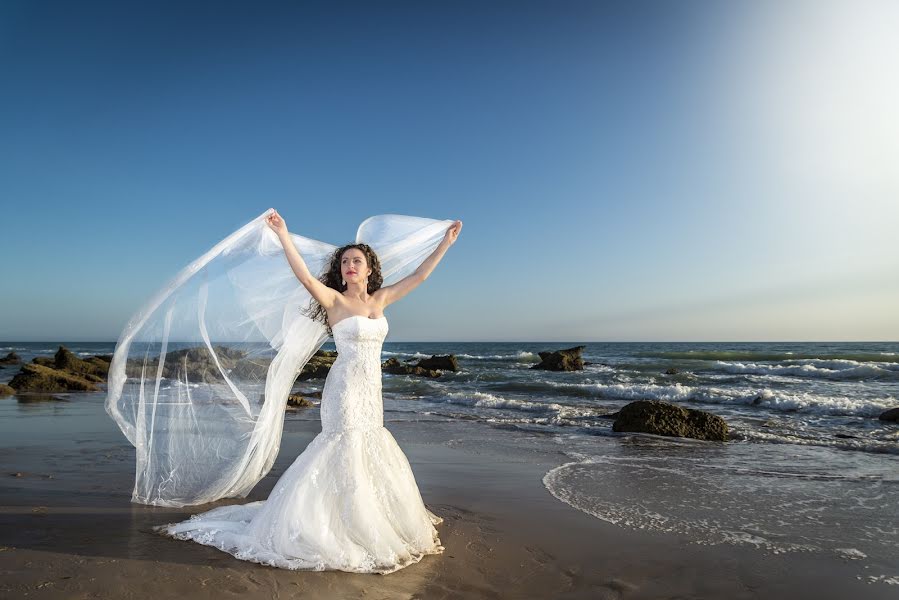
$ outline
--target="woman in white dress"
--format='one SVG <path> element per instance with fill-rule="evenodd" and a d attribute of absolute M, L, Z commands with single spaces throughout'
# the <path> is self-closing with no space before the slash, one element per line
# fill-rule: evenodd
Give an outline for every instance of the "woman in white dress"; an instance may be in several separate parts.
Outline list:
<path fill-rule="evenodd" d="M 295 570 L 331 570 L 388 574 L 419 561 L 426 555 L 444 551 L 435 526 L 443 520 L 425 507 L 408 461 L 390 432 L 384 427 L 380 361 L 381 348 L 389 327 L 383 310 L 423 283 L 461 232 L 461 220 L 448 228 L 442 242 L 413 273 L 383 288 L 378 257 L 369 245 L 357 242 L 337 249 L 320 281 L 313 276 L 293 242 L 284 221 L 275 210 L 266 217 L 266 223 L 279 237 L 292 270 L 314 300 L 311 318 L 323 321 L 334 339 L 338 355 L 330 370 L 322 392 L 321 411 L 322 430 L 279 479 L 267 500 L 238 505 L 220 506 L 181 522 L 154 527 L 155 532 L 215 547 L 244 560 Z"/>

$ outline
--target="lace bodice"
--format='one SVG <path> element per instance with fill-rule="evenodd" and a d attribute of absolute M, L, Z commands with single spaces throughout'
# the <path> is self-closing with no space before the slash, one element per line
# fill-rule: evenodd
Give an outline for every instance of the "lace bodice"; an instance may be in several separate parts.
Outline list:
<path fill-rule="evenodd" d="M 374 319 L 359 314 L 339 320 L 332 328 L 338 355 L 330 369 L 322 391 L 321 412 L 322 430 L 326 432 L 383 427 L 383 403 L 382 398 L 381 349 L 388 330 L 386 317 Z"/>

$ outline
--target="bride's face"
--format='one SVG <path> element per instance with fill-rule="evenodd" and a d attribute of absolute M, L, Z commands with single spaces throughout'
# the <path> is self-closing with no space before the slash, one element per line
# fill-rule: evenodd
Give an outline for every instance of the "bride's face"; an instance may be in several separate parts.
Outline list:
<path fill-rule="evenodd" d="M 341 271 L 343 278 L 348 284 L 351 282 L 362 282 L 370 275 L 371 271 L 368 267 L 366 258 L 363 252 L 356 248 L 350 248 L 343 253 L 341 260 Z"/>

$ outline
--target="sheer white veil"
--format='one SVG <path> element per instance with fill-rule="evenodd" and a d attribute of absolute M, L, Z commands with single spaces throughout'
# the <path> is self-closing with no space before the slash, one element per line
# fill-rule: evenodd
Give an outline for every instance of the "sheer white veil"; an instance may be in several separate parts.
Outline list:
<path fill-rule="evenodd" d="M 188 265 L 146 302 L 127 323 L 117 342 L 109 372 L 106 409 L 136 449 L 136 478 L 131 502 L 174 507 L 203 504 L 227 497 L 246 497 L 255 484 L 269 472 L 279 451 L 286 401 L 299 371 L 328 338 L 325 325 L 306 316 L 300 309 L 307 308 L 312 297 L 294 276 L 277 235 L 264 222 L 271 208 L 231 234 Z M 369 244 L 380 258 L 384 287 L 412 273 L 437 247 L 454 221 L 390 214 L 369 217 L 359 225 L 355 242 Z M 291 233 L 293 241 L 312 273 L 320 276 L 337 246 Z"/>

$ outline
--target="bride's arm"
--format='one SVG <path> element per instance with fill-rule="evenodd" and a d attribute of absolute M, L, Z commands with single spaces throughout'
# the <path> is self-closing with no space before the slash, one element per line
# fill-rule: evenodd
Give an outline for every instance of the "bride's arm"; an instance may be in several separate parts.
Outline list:
<path fill-rule="evenodd" d="M 333 307 L 337 300 L 338 292 L 318 280 L 309 270 L 304 260 L 297 249 L 287 229 L 286 224 L 275 210 L 267 219 L 267 223 L 277 234 L 280 240 L 288 261 L 296 277 L 322 307 L 327 309 Z"/>
<path fill-rule="evenodd" d="M 411 274 L 392 285 L 383 287 L 375 292 L 381 296 L 382 305 L 386 306 L 400 299 L 421 284 L 431 273 L 443 257 L 450 246 L 455 242 L 462 227 L 462 222 L 457 220 L 447 231 L 443 240 L 427 259 Z"/>

